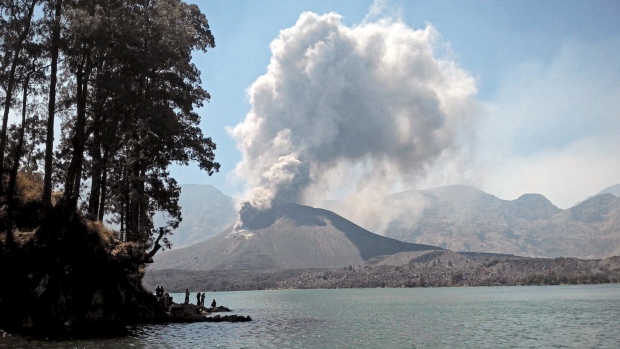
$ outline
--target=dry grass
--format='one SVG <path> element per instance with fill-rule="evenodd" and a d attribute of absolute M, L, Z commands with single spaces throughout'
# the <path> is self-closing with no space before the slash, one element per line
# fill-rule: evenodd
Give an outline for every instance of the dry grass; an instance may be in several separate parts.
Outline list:
<path fill-rule="evenodd" d="M 114 231 L 104 226 L 102 222 L 96 221 L 86 221 L 86 225 L 87 229 L 97 234 L 100 238 L 106 247 L 109 253 L 112 249 L 121 242 L 118 240 Z"/>
<path fill-rule="evenodd" d="M 13 233 L 13 238 L 16 245 L 22 247 L 26 245 L 29 241 L 31 241 L 35 234 L 35 231 L 23 231 L 15 230 Z M 7 233 L 4 232 L 0 233 L 0 242 L 3 244 L 7 243 L 6 242 L 6 234 Z"/>
<path fill-rule="evenodd" d="M 43 176 L 38 173 L 33 173 L 19 172 L 16 179 L 15 198 L 17 202 L 17 206 L 22 210 L 28 210 L 27 206 L 34 207 L 40 207 L 40 203 L 42 199 L 43 185 Z M 106 227 L 100 222 L 86 221 L 85 224 L 88 230 L 97 234 L 106 248 L 111 251 L 119 242 L 114 231 Z M 19 246 L 25 246 L 34 236 L 36 228 L 31 227 L 25 228 L 18 226 L 13 233 L 15 243 Z M 62 192 L 52 192 L 52 204 L 54 204 L 62 198 Z M 0 208 L 0 219 L 5 219 L 6 213 L 5 207 Z M 0 242 L 6 243 L 6 233 L 0 233 Z"/>
<path fill-rule="evenodd" d="M 42 196 L 43 188 L 43 179 L 41 174 L 35 173 L 31 173 L 19 172 L 16 179 L 16 192 L 17 200 L 21 202 L 25 202 L 40 201 Z"/>
<path fill-rule="evenodd" d="M 43 190 L 43 175 L 39 173 L 18 172 L 16 180 L 16 198 L 19 203 L 23 203 L 41 201 Z M 54 204 L 62 198 L 63 193 L 58 191 L 52 191 L 52 204 Z"/>

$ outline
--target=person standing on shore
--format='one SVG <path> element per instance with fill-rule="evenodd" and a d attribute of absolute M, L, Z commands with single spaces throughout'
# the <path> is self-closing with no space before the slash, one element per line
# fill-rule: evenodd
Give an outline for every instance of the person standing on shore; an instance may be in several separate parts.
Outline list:
<path fill-rule="evenodd" d="M 189 296 L 190 294 L 187 288 L 186 287 L 185 296 L 185 302 L 183 303 L 188 304 L 189 304 Z"/>
<path fill-rule="evenodd" d="M 214 308 L 216 307 L 216 302 L 214 298 L 211 304 L 211 307 Z"/>
<path fill-rule="evenodd" d="M 201 298 L 200 305 L 204 307 L 205 292 L 203 292 Z"/>
<path fill-rule="evenodd" d="M 197 296 L 197 305 L 200 306 L 201 293 L 199 292 L 198 291 L 196 298 Z"/>

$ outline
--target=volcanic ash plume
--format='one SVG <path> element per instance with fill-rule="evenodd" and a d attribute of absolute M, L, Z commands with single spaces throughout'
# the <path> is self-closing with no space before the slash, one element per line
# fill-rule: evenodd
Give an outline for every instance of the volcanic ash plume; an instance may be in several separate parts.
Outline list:
<path fill-rule="evenodd" d="M 249 221 L 275 205 L 289 202 L 316 203 L 339 191 L 356 193 L 380 190 L 385 194 L 396 185 L 410 184 L 439 156 L 455 146 L 460 124 L 471 117 L 476 104 L 472 97 L 476 93 L 475 80 L 450 59 L 436 57 L 435 49 L 438 34 L 431 24 L 421 30 L 414 30 L 399 21 L 385 20 L 348 27 L 341 24 L 341 17 L 334 13 L 322 15 L 303 13 L 293 27 L 281 31 L 279 37 L 271 43 L 272 58 L 265 75 L 258 78 L 248 90 L 252 107 L 245 120 L 229 131 L 237 141 L 244 158 L 236 166 L 236 174 L 247 180 L 249 199 L 242 204 L 238 228 L 250 228 Z"/>

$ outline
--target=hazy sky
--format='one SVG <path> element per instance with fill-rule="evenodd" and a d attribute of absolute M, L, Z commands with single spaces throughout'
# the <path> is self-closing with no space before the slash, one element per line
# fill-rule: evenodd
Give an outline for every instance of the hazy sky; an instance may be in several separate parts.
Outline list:
<path fill-rule="evenodd" d="M 564 209 L 620 180 L 620 1 L 387 1 L 197 1 L 208 18 L 217 47 L 194 58 L 202 74 L 203 84 L 213 98 L 201 111 L 203 131 L 217 142 L 216 158 L 223 168 L 210 178 L 194 166 L 172 169 L 179 183 L 212 184 L 226 194 L 241 197 L 250 195 L 252 188 L 263 186 L 268 173 L 292 153 L 295 161 L 309 165 L 305 188 L 323 192 L 318 199 L 330 199 L 329 194 L 338 194 L 344 183 L 333 178 L 347 176 L 359 189 L 377 180 L 366 167 L 372 167 L 390 178 L 381 190 L 425 189 L 442 185 L 468 184 L 504 199 L 514 199 L 525 193 L 540 193 Z M 370 129 L 389 136 L 376 139 L 377 148 L 346 144 Z M 390 64 L 375 67 L 372 53 L 379 49 L 397 54 Z M 342 116 L 357 111 L 349 104 L 359 108 L 359 119 Z M 265 95 L 265 83 L 273 87 L 273 95 Z M 398 137 L 411 137 L 411 143 L 400 142 Z M 258 119 L 266 126 L 252 130 Z M 385 125 L 375 115 L 385 116 Z M 317 198 L 306 198 L 308 204 Z M 327 45 L 323 50 L 317 42 Z"/>

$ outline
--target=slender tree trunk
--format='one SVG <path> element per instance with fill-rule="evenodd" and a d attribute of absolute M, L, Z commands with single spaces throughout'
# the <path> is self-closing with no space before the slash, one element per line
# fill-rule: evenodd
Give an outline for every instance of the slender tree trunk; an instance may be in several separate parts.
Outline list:
<path fill-rule="evenodd" d="M 102 79 L 101 74 L 103 67 L 101 55 L 97 59 L 98 64 L 96 69 L 97 73 L 95 80 L 96 97 L 93 108 L 93 122 L 92 131 L 93 143 L 89 150 L 91 155 L 92 162 L 91 189 L 89 200 L 88 212 L 92 219 L 102 221 L 103 213 L 100 216 L 99 212 L 104 209 L 105 201 L 104 194 L 102 190 L 104 185 L 105 178 L 104 163 L 107 159 L 103 158 L 101 152 L 101 121 L 103 117 L 103 106 L 105 98 L 101 95 L 103 90 L 101 81 Z"/>
<path fill-rule="evenodd" d="M 7 217 L 7 230 L 6 240 L 8 245 L 12 245 L 14 242 L 13 232 L 14 216 L 16 206 L 15 197 L 15 191 L 17 174 L 19 169 L 19 164 L 23 147 L 27 110 L 27 99 L 29 82 L 31 74 L 28 74 L 24 80 L 22 100 L 22 115 L 21 126 L 19 131 L 18 142 L 15 148 L 13 156 L 13 165 L 10 173 L 7 191 L 8 212 Z"/>
<path fill-rule="evenodd" d="M 15 81 L 15 76 L 16 70 L 23 45 L 30 31 L 31 22 L 36 1 L 32 1 L 28 11 L 27 17 L 24 29 L 22 33 L 19 36 L 14 49 L 12 62 L 7 83 L 7 88 L 5 97 L 3 121 L 2 122 L 2 129 L 0 135 L 0 194 L 3 190 L 4 158 L 7 135 L 7 130 L 10 107 Z"/>
<path fill-rule="evenodd" d="M 145 191 L 146 166 L 141 162 L 140 176 L 139 189 L 139 197 L 138 195 L 140 205 L 139 212 L 139 230 L 138 230 L 140 242 L 146 243 L 150 234 L 147 229 L 149 229 L 147 213 L 148 205 L 148 198 Z"/>
<path fill-rule="evenodd" d="M 108 153 L 108 149 L 104 150 L 104 154 L 102 162 L 101 187 L 100 206 L 98 212 L 98 220 L 102 222 L 104 217 L 105 211 L 105 205 L 107 198 L 107 169 Z"/>
<path fill-rule="evenodd" d="M 103 170 L 102 165 L 102 158 L 100 150 L 100 146 L 95 139 L 91 148 L 90 152 L 92 160 L 91 188 L 90 192 L 88 209 L 88 213 L 91 219 L 98 220 L 99 214 L 98 214 L 100 206 L 102 175 Z M 99 138 L 95 133 L 94 138 Z"/>
<path fill-rule="evenodd" d="M 84 156 L 86 136 L 85 132 L 86 120 L 86 108 L 88 92 L 88 79 L 90 71 L 90 64 L 89 51 L 85 49 L 83 60 L 76 74 L 77 90 L 77 111 L 73 141 L 73 151 L 71 163 L 68 171 L 65 185 L 64 200 L 68 212 L 72 212 L 76 210 L 78 201 L 80 194 L 81 176 Z"/>
<path fill-rule="evenodd" d="M 132 167 L 132 168 L 129 180 L 131 184 L 129 196 L 130 200 L 129 205 L 127 232 L 127 237 L 128 241 L 138 241 L 140 225 L 140 206 L 141 200 L 140 181 L 141 183 L 139 160 L 136 160 Z"/>
<path fill-rule="evenodd" d="M 121 228 L 122 240 L 129 241 L 127 234 L 128 229 L 129 205 L 129 182 L 128 178 L 127 169 L 123 164 L 122 173 L 122 180 L 121 182 L 123 186 L 123 192 L 121 204 Z"/>
<path fill-rule="evenodd" d="M 52 207 L 51 199 L 52 185 L 52 168 L 53 154 L 54 132 L 54 126 L 56 95 L 57 71 L 59 51 L 60 33 L 60 22 L 62 11 L 62 0 L 56 0 L 55 13 L 55 22 L 52 36 L 51 59 L 51 69 L 47 126 L 46 147 L 45 154 L 44 177 L 44 185 L 42 197 L 43 205 L 48 212 Z"/>

